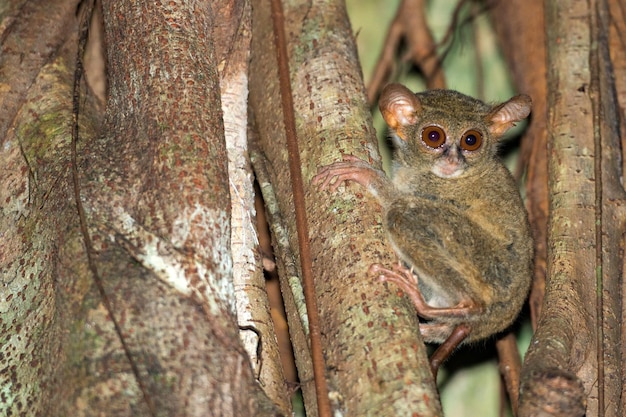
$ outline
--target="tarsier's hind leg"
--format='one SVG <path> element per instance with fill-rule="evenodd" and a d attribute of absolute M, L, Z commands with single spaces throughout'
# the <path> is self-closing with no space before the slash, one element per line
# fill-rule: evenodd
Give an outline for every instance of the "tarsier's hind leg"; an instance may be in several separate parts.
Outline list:
<path fill-rule="evenodd" d="M 434 319 L 438 317 L 464 317 L 470 314 L 480 312 L 480 308 L 465 300 L 460 301 L 456 304 L 449 307 L 435 307 L 428 304 L 423 295 L 418 282 L 419 278 L 409 269 L 399 264 L 394 265 L 391 270 L 380 264 L 372 264 L 369 269 L 370 275 L 377 276 L 384 281 L 392 282 L 402 289 L 406 295 L 410 298 L 416 309 L 420 317 L 427 319 Z"/>
<path fill-rule="evenodd" d="M 456 306 L 452 308 L 439 308 L 429 306 L 424 299 L 417 284 L 417 277 L 413 275 L 411 271 L 399 265 L 392 270 L 384 268 L 379 264 L 373 264 L 370 268 L 370 274 L 374 274 L 385 280 L 393 282 L 397 285 L 407 294 L 414 304 L 419 315 L 424 318 L 432 318 L 444 316 L 464 316 L 476 311 L 476 307 L 466 307 Z M 439 367 L 456 348 L 469 334 L 471 330 L 470 325 L 466 323 L 459 324 L 442 322 L 428 323 L 420 323 L 420 332 L 425 339 L 431 341 L 442 341 L 442 343 L 430 358 L 430 367 L 435 379 Z"/>
<path fill-rule="evenodd" d="M 396 248 L 402 248 L 403 252 L 398 254 L 414 270 L 427 289 L 432 283 L 431 294 L 424 294 L 426 301 L 433 300 L 441 310 L 441 315 L 432 310 L 422 317 L 430 318 L 432 312 L 436 316 L 457 316 L 480 312 L 483 302 L 490 300 L 492 288 L 485 280 L 484 271 L 489 262 L 488 256 L 493 256 L 488 238 L 483 231 L 463 215 L 462 211 L 450 205 L 424 199 L 423 203 L 418 205 L 413 201 L 409 204 L 397 203 L 387 211 L 386 226 L 390 237 Z M 394 280 L 403 290 L 407 286 Z M 454 309 L 460 310 L 455 314 Z M 405 232 L 411 230 L 410 234 Z"/>
<path fill-rule="evenodd" d="M 389 269 L 376 264 L 370 268 L 370 273 L 376 272 L 380 278 L 398 285 L 412 301 L 419 316 L 430 321 L 420 324 L 420 331 L 425 340 L 442 343 L 430 358 L 431 370 L 436 379 L 438 368 L 469 335 L 471 331 L 471 324 L 466 321 L 472 316 L 480 315 L 484 307 L 484 296 L 489 294 L 489 289 L 484 280 L 480 270 L 482 266 L 480 251 L 485 249 L 485 242 L 477 228 L 456 209 L 432 202 L 426 202 L 423 206 L 399 204 L 387 211 L 387 227 L 396 247 L 403 248 L 415 257 L 407 259 L 406 254 L 398 254 L 418 272 L 416 276 L 412 270 L 399 265 Z M 425 298 L 419 285 L 420 273 L 437 280 L 436 287 L 421 286 L 430 292 Z M 477 289 L 484 292 L 479 297 L 476 293 Z M 416 231 L 408 236 L 406 230 Z M 429 301 L 437 303 L 435 307 Z"/>

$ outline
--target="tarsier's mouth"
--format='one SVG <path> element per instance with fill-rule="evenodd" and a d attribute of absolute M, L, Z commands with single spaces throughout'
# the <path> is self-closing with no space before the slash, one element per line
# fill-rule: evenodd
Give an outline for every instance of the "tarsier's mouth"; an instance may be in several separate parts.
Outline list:
<path fill-rule="evenodd" d="M 431 170 L 434 174 L 442 178 L 456 178 L 462 175 L 465 169 L 464 165 L 458 162 L 452 162 L 444 160 L 438 160 L 433 166 Z"/>

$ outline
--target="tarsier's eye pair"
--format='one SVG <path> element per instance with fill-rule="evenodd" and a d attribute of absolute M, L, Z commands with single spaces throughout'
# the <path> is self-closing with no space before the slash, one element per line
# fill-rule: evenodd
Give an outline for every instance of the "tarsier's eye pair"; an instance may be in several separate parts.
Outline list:
<path fill-rule="evenodd" d="M 444 131 L 440 126 L 428 126 L 422 130 L 422 134 L 421 134 L 423 142 L 429 147 L 434 148 L 438 148 L 444 144 L 446 136 Z M 467 130 L 462 136 L 460 142 L 460 146 L 463 150 L 470 151 L 474 151 L 480 148 L 482 144 L 482 134 L 475 130 Z"/>

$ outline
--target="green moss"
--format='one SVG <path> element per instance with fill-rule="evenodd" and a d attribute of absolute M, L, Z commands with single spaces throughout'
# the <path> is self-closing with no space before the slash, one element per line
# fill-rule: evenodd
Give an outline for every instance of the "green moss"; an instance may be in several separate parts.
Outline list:
<path fill-rule="evenodd" d="M 43 68 L 36 81 L 37 87 L 33 88 L 18 116 L 16 135 L 30 166 L 38 171 L 40 167 L 46 168 L 46 164 L 59 164 L 59 159 L 57 153 L 62 152 L 69 157 L 68 146 L 71 142 L 72 104 L 70 85 L 70 72 L 66 65 L 59 59 Z"/>

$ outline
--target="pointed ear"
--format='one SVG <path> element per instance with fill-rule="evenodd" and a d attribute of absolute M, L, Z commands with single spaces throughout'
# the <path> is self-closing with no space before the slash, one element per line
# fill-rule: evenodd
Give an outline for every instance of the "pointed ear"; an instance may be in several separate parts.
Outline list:
<path fill-rule="evenodd" d="M 487 117 L 487 121 L 489 125 L 490 133 L 498 138 L 518 122 L 526 118 L 530 113 L 532 105 L 531 97 L 523 94 L 521 95 L 517 95 L 506 102 L 494 107 Z"/>
<path fill-rule="evenodd" d="M 417 114 L 421 109 L 421 105 L 416 95 L 407 88 L 399 84 L 389 84 L 383 90 L 379 102 L 379 108 L 384 119 L 391 129 L 404 140 L 406 140 L 398 129 L 416 123 L 417 119 Z"/>

